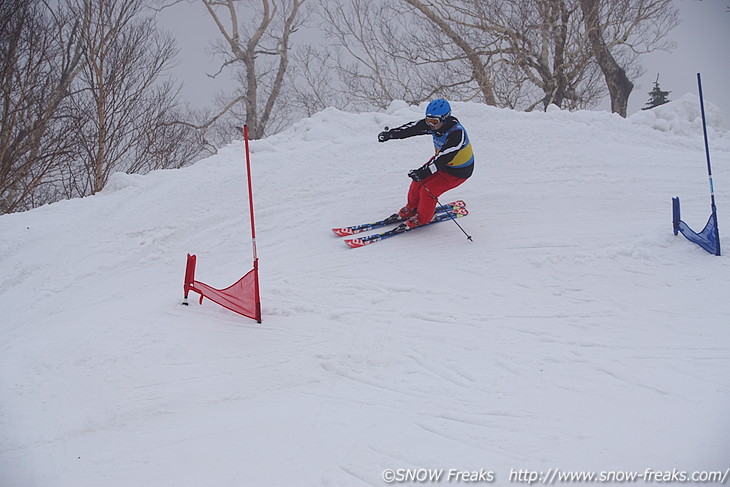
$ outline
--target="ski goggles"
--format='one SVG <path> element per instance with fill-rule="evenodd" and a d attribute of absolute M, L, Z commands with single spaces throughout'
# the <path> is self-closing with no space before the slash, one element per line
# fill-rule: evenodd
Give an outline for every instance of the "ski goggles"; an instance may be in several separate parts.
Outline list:
<path fill-rule="evenodd" d="M 425 119 L 426 123 L 430 126 L 435 126 L 439 125 L 443 121 L 441 117 L 439 116 L 429 116 L 425 117 Z"/>

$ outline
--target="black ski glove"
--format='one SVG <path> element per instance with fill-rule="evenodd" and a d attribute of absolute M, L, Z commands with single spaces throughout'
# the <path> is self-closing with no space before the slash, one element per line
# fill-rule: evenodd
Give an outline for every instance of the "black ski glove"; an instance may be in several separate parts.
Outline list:
<path fill-rule="evenodd" d="M 378 141 L 380 142 L 384 142 L 391 139 L 392 135 L 389 130 L 385 130 L 387 131 L 383 131 L 378 134 Z"/>
<path fill-rule="evenodd" d="M 437 170 L 434 164 L 430 161 L 421 167 L 422 168 L 411 170 L 407 175 L 416 182 L 421 181 L 425 179 L 434 174 Z"/>

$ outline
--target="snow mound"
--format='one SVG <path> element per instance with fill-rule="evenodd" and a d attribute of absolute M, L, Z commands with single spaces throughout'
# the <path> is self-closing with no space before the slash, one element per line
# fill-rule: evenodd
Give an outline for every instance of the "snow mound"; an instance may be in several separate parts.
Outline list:
<path fill-rule="evenodd" d="M 649 110 L 639 111 L 627 118 L 632 122 L 648 126 L 656 130 L 664 132 L 671 132 L 677 135 L 695 135 L 702 130 L 702 117 L 699 97 L 694 94 L 688 93 L 679 98 Z M 708 132 L 713 131 L 717 134 L 728 132 L 725 119 L 719 108 L 712 103 L 705 100 L 705 114 L 707 122 Z"/>
<path fill-rule="evenodd" d="M 145 181 L 145 176 L 138 174 L 128 174 L 121 172 L 117 172 L 112 174 L 102 192 L 106 194 L 120 191 L 127 188 L 138 186 Z"/>

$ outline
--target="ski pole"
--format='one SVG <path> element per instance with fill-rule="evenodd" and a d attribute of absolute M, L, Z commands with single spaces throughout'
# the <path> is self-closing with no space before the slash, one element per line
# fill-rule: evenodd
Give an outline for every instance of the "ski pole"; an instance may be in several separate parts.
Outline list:
<path fill-rule="evenodd" d="M 452 212 L 447 212 L 450 218 L 459 228 L 469 241 L 473 242 L 472 237 L 466 232 L 453 215 Z M 442 206 L 439 200 L 428 188 L 423 182 L 419 180 L 419 182 L 423 188 L 427 191 L 430 196 L 436 200 L 436 203 L 440 206 Z"/>

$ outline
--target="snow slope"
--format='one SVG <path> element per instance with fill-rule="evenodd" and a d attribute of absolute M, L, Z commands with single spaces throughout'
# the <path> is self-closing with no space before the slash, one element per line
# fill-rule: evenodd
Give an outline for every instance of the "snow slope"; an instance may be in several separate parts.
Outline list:
<path fill-rule="evenodd" d="M 141 176 L 117 174 L 103 193 L 0 218 L 0 486 L 379 486 L 385 469 L 446 468 L 493 471 L 498 486 L 508 484 L 515 470 L 693 470 L 730 468 L 730 263 L 671 233 L 671 196 L 681 196 L 684 221 L 701 231 L 710 213 L 698 98 L 690 94 L 665 106 L 624 119 L 604 112 L 523 113 L 457 102 L 454 111 L 469 131 L 478 164 L 473 178 L 444 197 L 466 199 L 471 215 L 459 221 L 474 238 L 471 243 L 448 221 L 360 249 L 349 249 L 328 229 L 384 216 L 403 206 L 408 170 L 421 165 L 433 151 L 427 136 L 378 144 L 377 131 L 420 117 L 424 108 L 395 103 L 384 113 L 347 114 L 330 108 L 278 135 L 251 143 L 263 310 L 261 326 L 210 302 L 180 306 L 186 252 L 198 254 L 198 279 L 219 288 L 231 284 L 252 267 L 242 141 L 193 166 Z M 730 135 L 720 112 L 707 103 L 721 242 L 730 253 Z"/>

